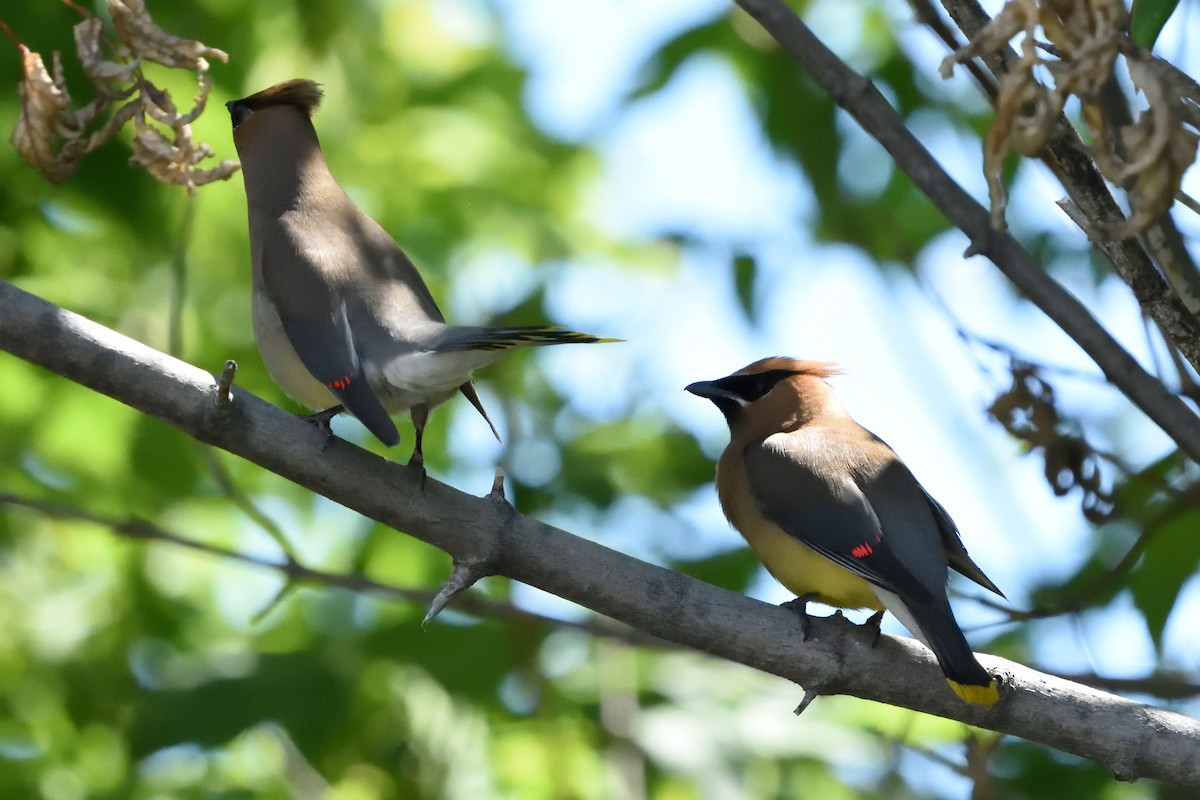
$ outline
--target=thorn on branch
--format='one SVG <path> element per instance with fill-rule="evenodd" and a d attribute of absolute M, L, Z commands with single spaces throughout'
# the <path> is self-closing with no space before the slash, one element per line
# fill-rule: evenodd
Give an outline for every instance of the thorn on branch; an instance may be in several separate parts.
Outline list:
<path fill-rule="evenodd" d="M 494 479 L 488 498 L 494 502 L 499 504 L 510 505 L 505 497 L 504 488 L 505 474 L 503 468 L 498 466 L 495 471 Z"/>
<path fill-rule="evenodd" d="M 221 408 L 228 407 L 232 402 L 231 388 L 237 371 L 237 362 L 229 358 L 224 364 L 222 372 L 218 379 L 217 392 L 217 406 Z"/>
<path fill-rule="evenodd" d="M 488 560 L 470 558 L 461 560 L 455 560 L 454 569 L 449 579 L 434 598 L 422 622 L 422 627 L 427 626 L 448 604 L 454 597 L 469 588 L 482 578 L 494 574 Z"/>
<path fill-rule="evenodd" d="M 1094 227 L 1089 217 L 1073 202 L 1067 198 L 1063 198 L 1055 202 L 1063 211 L 1088 237 L 1089 241 L 1096 243 L 1108 241 L 1109 237 L 1105 236 Z"/>
<path fill-rule="evenodd" d="M 797 716 L 800 716 L 811 704 L 816 698 L 820 696 L 820 693 L 812 689 L 806 689 L 803 697 L 799 705 L 795 708 L 793 713 Z"/>
<path fill-rule="evenodd" d="M 996 234 L 1004 229 L 1002 223 L 1000 228 L 990 227 L 981 232 L 977 232 L 973 234 L 968 233 L 971 237 L 970 243 L 963 253 L 964 259 L 980 255 L 986 256 L 996 242 Z"/>

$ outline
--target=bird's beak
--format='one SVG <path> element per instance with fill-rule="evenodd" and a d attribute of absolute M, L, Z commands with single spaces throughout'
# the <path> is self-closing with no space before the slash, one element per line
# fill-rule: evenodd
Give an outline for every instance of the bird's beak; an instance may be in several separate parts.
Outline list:
<path fill-rule="evenodd" d="M 684 390 L 700 397 L 715 401 L 719 399 L 731 400 L 736 402 L 740 400 L 735 394 L 722 387 L 715 381 L 699 381 L 686 386 Z"/>

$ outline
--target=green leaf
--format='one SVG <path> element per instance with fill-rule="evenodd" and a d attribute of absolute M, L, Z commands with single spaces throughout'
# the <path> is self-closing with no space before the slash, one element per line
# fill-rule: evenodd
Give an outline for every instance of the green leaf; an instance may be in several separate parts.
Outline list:
<path fill-rule="evenodd" d="M 699 560 L 687 562 L 677 562 L 673 565 L 678 571 L 712 584 L 734 591 L 744 591 L 760 568 L 760 562 L 753 552 L 747 547 L 740 548 Z"/>
<path fill-rule="evenodd" d="M 191 493 L 199 474 L 194 443 L 176 429 L 150 416 L 142 416 L 137 419 L 131 444 L 132 482 L 132 501 L 135 508 L 145 511 L 161 508 Z"/>
<path fill-rule="evenodd" d="M 1045 749 L 1020 740 L 1013 740 L 1001 747 L 994 761 L 994 768 L 1001 791 L 1012 796 L 1030 797 L 1102 797 L 1113 785 L 1112 776 L 1100 765 L 1056 751 Z"/>
<path fill-rule="evenodd" d="M 736 295 L 742 309 L 748 320 L 753 321 L 756 316 L 756 312 L 753 293 L 757 271 L 757 261 L 754 256 L 742 253 L 735 256 L 732 264 Z"/>
<path fill-rule="evenodd" d="M 132 755 L 140 757 L 173 745 L 191 741 L 209 747 L 221 744 L 254 725 L 273 721 L 287 729 L 300 748 L 308 752 L 331 745 L 332 741 L 348 733 L 353 686 L 322 660 L 307 653 L 261 656 L 253 673 L 244 677 L 214 680 L 186 690 L 146 692 L 135 707 L 129 742 Z"/>
<path fill-rule="evenodd" d="M 1179 0 L 1134 0 L 1132 7 L 1130 29 L 1132 37 L 1136 43 L 1147 49 L 1152 49 L 1162 29 L 1179 4 Z"/>
<path fill-rule="evenodd" d="M 650 61 L 640 72 L 638 82 L 629 93 L 628 100 L 634 100 L 656 93 L 668 84 L 684 63 L 697 54 L 714 52 L 723 54 L 735 52 L 743 45 L 729 25 L 727 19 L 721 18 L 709 24 L 685 31 L 661 47 Z"/>
<path fill-rule="evenodd" d="M 606 507 L 622 494 L 638 494 L 665 506 L 712 479 L 712 466 L 693 437 L 678 430 L 663 431 L 661 421 L 647 418 L 593 426 L 579 433 L 574 447 L 563 452 L 562 476 L 566 484 L 597 506 Z"/>
<path fill-rule="evenodd" d="M 1143 614 L 1156 647 L 1161 650 L 1163 631 L 1181 589 L 1200 567 L 1200 537 L 1195 535 L 1200 526 L 1200 510 L 1192 509 L 1171 518 L 1154 532 L 1140 564 L 1131 576 L 1129 583 L 1135 604 Z"/>

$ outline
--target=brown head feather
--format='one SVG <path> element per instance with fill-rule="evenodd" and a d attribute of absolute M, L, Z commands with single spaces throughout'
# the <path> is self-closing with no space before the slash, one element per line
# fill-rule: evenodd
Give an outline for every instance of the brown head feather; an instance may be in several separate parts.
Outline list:
<path fill-rule="evenodd" d="M 293 106 L 311 117 L 319 106 L 323 96 L 323 91 L 318 83 L 305 79 L 293 79 L 272 86 L 238 101 L 236 103 L 256 111 L 271 106 L 286 105 Z"/>
<path fill-rule="evenodd" d="M 739 375 L 747 375 L 779 370 L 816 377 L 823 379 L 842 374 L 843 370 L 834 362 L 810 361 L 778 356 L 761 359 L 739 370 L 732 374 Z"/>

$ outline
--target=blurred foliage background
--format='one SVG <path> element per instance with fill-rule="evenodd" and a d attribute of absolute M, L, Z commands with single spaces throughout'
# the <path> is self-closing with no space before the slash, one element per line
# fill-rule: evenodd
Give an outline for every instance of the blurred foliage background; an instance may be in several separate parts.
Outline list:
<path fill-rule="evenodd" d="M 516 508 L 639 556 L 769 600 L 785 600 L 720 518 L 711 487 L 712 461 L 724 443 L 720 417 L 679 390 L 770 353 L 846 360 L 845 392 L 853 412 L 893 444 L 958 520 L 974 556 L 1011 597 L 1011 610 L 957 599 L 976 648 L 1196 713 L 1197 514 L 1196 470 L 1053 328 L 977 259 L 962 261 L 965 241 L 745 14 L 712 1 L 559 3 L 548 0 L 308 0 L 255 4 L 201 0 L 150 5 L 162 28 L 229 52 L 195 136 L 234 159 L 223 103 L 293 76 L 322 81 L 328 97 L 316 121 L 333 173 L 412 255 L 452 320 L 467 323 L 553 323 L 630 340 L 629 344 L 515 355 L 479 374 L 480 390 L 507 441 L 500 447 L 465 402 L 440 408 L 426 435 L 431 475 L 482 495 L 496 464 L 506 467 Z M 823 698 L 796 720 L 797 687 L 695 654 L 644 649 L 580 632 L 583 610 L 497 578 L 477 590 L 532 614 L 479 618 L 450 611 L 422 630 L 422 605 L 316 580 L 294 585 L 268 565 L 290 556 L 310 568 L 405 589 L 434 590 L 450 571 L 449 557 L 78 386 L 0 354 L 0 589 L 0 796 L 7 798 L 529 798 L 946 797 L 1179 797 L 1156 783 L 1117 784 L 1095 765 L 943 720 L 845 698 Z M 90 154 L 75 177 L 54 187 L 0 146 L 0 278 L 212 371 L 236 358 L 242 386 L 293 409 L 262 369 L 250 334 L 248 249 L 241 177 L 202 188 L 193 199 L 129 167 L 127 139 Z M 873 77 L 961 182 L 984 198 L 978 141 L 992 114 L 967 78 L 935 79 L 945 49 L 899 0 L 816 0 L 795 6 L 838 53 Z M 1009 224 L 1147 365 L 1163 364 L 1161 344 L 1144 330 L 1129 294 L 1050 205 L 1037 165 L 1015 171 Z M 0 18 L 33 51 L 63 50 L 69 85 L 84 99 L 88 88 L 71 50 L 72 8 L 43 0 L 8 0 Z M 1095 491 L 1060 479 L 1083 443 L 1116 513 L 1095 514 Z M 1049 419 L 1061 452 L 1020 440 L 988 417 L 1020 434 L 1020 419 Z M 133 519 L 246 559 L 139 538 Z M 146 67 L 183 104 L 195 91 L 190 73 Z M 334 431 L 369 448 L 380 448 L 353 420 L 336 420 Z M 16 90 L 0 93 L 0 126 L 10 130 L 19 109 Z M 19 80 L 18 48 L 0 43 L 0 73 Z"/>

